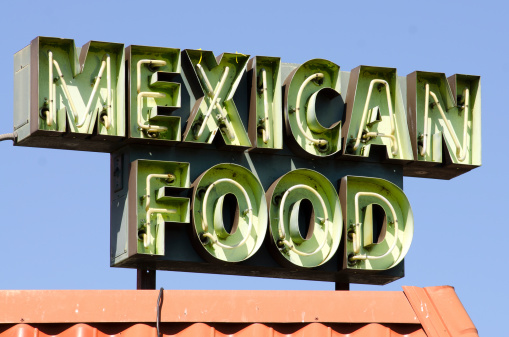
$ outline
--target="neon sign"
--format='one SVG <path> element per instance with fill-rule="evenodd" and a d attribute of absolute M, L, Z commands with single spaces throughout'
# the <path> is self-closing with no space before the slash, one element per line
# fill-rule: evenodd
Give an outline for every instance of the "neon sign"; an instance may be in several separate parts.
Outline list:
<path fill-rule="evenodd" d="M 105 152 L 111 153 L 111 264 L 115 266 L 383 284 L 403 276 L 403 260 L 411 243 L 414 223 L 410 205 L 402 190 L 402 176 L 449 179 L 480 165 L 480 77 L 468 75 L 454 75 L 448 79 L 441 73 L 416 72 L 401 78 L 394 68 L 360 66 L 347 73 L 332 61 L 315 58 L 300 65 L 283 63 L 279 58 L 228 53 L 215 57 L 211 51 L 135 46 L 91 41 L 81 48 L 75 48 L 73 40 L 40 37 L 15 55 L 15 129 L 18 134 L 17 145 Z"/>

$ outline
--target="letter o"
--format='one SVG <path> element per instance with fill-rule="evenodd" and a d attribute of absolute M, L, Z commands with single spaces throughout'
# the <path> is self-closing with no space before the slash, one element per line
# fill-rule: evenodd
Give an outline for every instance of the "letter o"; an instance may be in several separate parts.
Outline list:
<path fill-rule="evenodd" d="M 286 174 L 276 181 L 269 190 L 267 199 L 269 211 L 271 240 L 284 259 L 277 259 L 284 264 L 289 264 L 307 268 L 316 267 L 326 263 L 336 252 L 340 243 L 343 226 L 342 214 L 338 196 L 334 187 L 327 178 L 315 171 L 304 169 L 297 169 Z M 313 208 L 312 217 L 308 234 L 304 238 L 300 232 L 298 222 L 299 212 L 303 200 L 308 200 Z"/>
<path fill-rule="evenodd" d="M 253 255 L 261 246 L 267 230 L 267 210 L 264 191 L 260 182 L 249 170 L 241 166 L 233 164 L 218 164 L 203 173 L 195 182 L 192 205 L 193 205 L 193 232 L 199 241 L 197 245 L 202 256 L 209 260 L 218 260 L 228 262 L 239 262 L 247 259 Z M 235 197 L 238 209 L 235 215 L 234 228 L 230 233 L 226 230 L 222 213 L 225 200 L 227 195 L 231 195 Z"/>

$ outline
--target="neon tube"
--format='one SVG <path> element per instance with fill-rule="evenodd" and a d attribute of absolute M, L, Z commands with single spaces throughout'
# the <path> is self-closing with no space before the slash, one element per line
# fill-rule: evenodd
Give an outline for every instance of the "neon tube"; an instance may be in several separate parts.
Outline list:
<path fill-rule="evenodd" d="M 352 236 L 353 244 L 354 256 L 350 257 L 349 260 L 368 260 L 381 259 L 387 256 L 395 249 L 398 239 L 398 231 L 399 229 L 398 222 L 395 211 L 393 207 L 387 199 L 381 195 L 371 192 L 358 192 L 355 196 L 355 231 Z M 360 250 L 361 242 L 359 230 L 361 224 L 360 220 L 359 207 L 359 196 L 368 196 L 377 198 L 387 204 L 392 214 L 395 226 L 394 242 L 388 250 L 388 251 L 383 254 L 379 256 L 373 256 L 365 254 L 359 254 Z"/>
<path fill-rule="evenodd" d="M 370 82 L 370 84 L 362 116 L 360 125 L 355 144 L 353 148 L 355 150 L 357 150 L 360 144 L 361 139 L 363 130 L 366 122 L 367 113 L 368 109 L 374 84 L 377 83 L 382 84 L 385 86 L 387 98 L 387 102 L 389 107 L 389 112 L 391 128 L 391 135 L 394 135 L 395 131 L 394 117 L 392 107 L 392 101 L 390 95 L 390 90 L 388 82 L 384 80 L 380 79 L 375 79 Z M 378 134 L 381 135 L 383 134 Z"/>
<path fill-rule="evenodd" d="M 268 99 L 267 84 L 266 71 L 263 67 L 261 70 L 262 78 L 262 86 L 264 102 L 264 126 L 262 130 L 262 138 L 264 143 L 267 144 L 270 138 L 269 119 L 268 112 L 269 114 Z"/>
<path fill-rule="evenodd" d="M 203 200 L 202 207 L 203 211 L 202 224 L 202 228 L 204 232 L 202 235 L 211 239 L 211 242 L 223 248 L 228 249 L 233 249 L 244 245 L 250 236 L 248 235 L 251 233 L 253 225 L 252 214 L 252 206 L 248 195 L 245 189 L 237 182 L 231 179 L 227 178 L 222 178 L 210 184 L 205 193 Z M 212 234 L 208 232 L 208 225 L 206 217 L 206 207 L 209 195 L 214 186 L 222 182 L 227 182 L 231 183 L 241 190 L 248 205 L 248 208 L 245 212 L 245 214 L 250 213 L 248 223 L 247 235 L 241 240 L 238 244 L 231 246 L 226 245 L 218 241 Z"/>
<path fill-rule="evenodd" d="M 296 106 L 296 115 L 297 123 L 298 127 L 305 138 L 312 142 L 314 145 L 319 146 L 323 146 L 328 144 L 328 140 L 322 139 L 317 140 L 307 135 L 303 128 L 302 127 L 300 120 L 299 112 L 300 110 L 300 102 L 302 94 L 303 91 L 307 84 L 316 78 L 323 78 L 325 74 L 321 73 L 316 73 L 312 75 L 308 77 L 307 77 L 300 87 L 297 95 Z"/>
<path fill-rule="evenodd" d="M 150 186 L 150 180 L 154 178 L 167 179 L 173 179 L 176 177 L 172 174 L 148 174 L 146 180 L 146 192 L 145 197 L 146 195 L 145 204 L 145 210 L 147 211 L 149 210 L 150 202 L 150 191 L 151 193 Z"/>
<path fill-rule="evenodd" d="M 50 60 L 49 75 L 50 76 L 49 83 L 50 88 L 49 90 L 50 102 L 49 114 L 53 120 L 54 100 L 55 91 L 53 85 L 53 67 L 51 63 L 55 66 L 63 87 L 65 95 L 71 107 L 71 114 L 75 122 L 77 127 L 82 127 L 90 113 L 90 109 L 94 98 L 98 88 L 105 68 L 107 69 L 107 120 L 105 120 L 105 125 L 107 129 L 111 126 L 111 110 L 112 106 L 111 101 L 111 74 L 110 58 L 109 54 L 105 54 L 102 61 L 98 76 L 96 78 L 92 92 L 86 107 L 85 113 L 83 119 L 79 121 L 76 108 L 72 99 L 60 68 L 58 62 L 53 59 L 53 54 L 49 50 L 48 55 Z M 52 125 L 47 122 L 48 126 Z"/>
<path fill-rule="evenodd" d="M 205 72 L 203 68 L 200 64 L 197 64 L 196 67 L 198 68 L 200 77 L 204 83 L 206 87 L 208 92 L 207 93 L 211 98 L 213 97 L 213 93 L 214 91 L 210 82 L 207 77 Z"/>
<path fill-rule="evenodd" d="M 398 145 L 397 145 L 395 136 L 389 134 L 385 134 L 376 132 L 369 132 L 363 135 L 363 138 L 376 137 L 386 137 L 391 139 L 392 141 L 392 153 L 393 155 L 397 155 L 398 151 Z"/>
<path fill-rule="evenodd" d="M 141 66 L 144 64 L 148 64 L 149 66 L 153 65 L 155 67 L 161 67 L 166 65 L 166 61 L 161 60 L 143 59 L 137 62 L 137 93 L 141 93 Z"/>
<path fill-rule="evenodd" d="M 145 202 L 146 220 L 146 225 L 147 227 L 146 232 L 144 235 L 144 247 L 147 248 L 151 244 L 152 238 L 150 230 L 151 223 L 150 218 L 152 214 L 157 213 L 175 214 L 178 211 L 174 209 L 164 209 L 150 208 L 150 193 L 151 195 L 150 183 L 151 179 L 155 178 L 166 179 L 170 178 L 175 178 L 175 176 L 171 174 L 148 174 L 146 180 Z"/>
<path fill-rule="evenodd" d="M 111 98 L 111 66 L 110 57 L 107 53 L 106 57 L 107 67 L 106 65 L 107 73 L 107 120 L 105 120 L 105 126 L 107 130 L 111 127 L 112 121 L 113 120 L 111 114 L 112 105 Z"/>
<path fill-rule="evenodd" d="M 467 137 L 467 126 L 468 122 L 469 104 L 469 89 L 465 87 L 464 92 L 464 101 L 465 99 L 464 108 L 464 114 L 463 139 L 463 143 L 462 150 L 463 154 L 459 156 L 458 160 L 460 161 L 464 161 L 466 157 L 467 153 L 467 143 L 466 145 Z"/>
<path fill-rule="evenodd" d="M 65 80 L 58 63 L 56 60 L 53 60 L 53 63 L 57 71 L 59 77 L 61 81 L 64 92 L 69 103 L 71 107 L 71 114 L 75 123 L 78 121 L 77 110 L 75 106 L 71 96 L 68 90 Z"/>
<path fill-rule="evenodd" d="M 219 111 L 221 115 L 221 121 L 224 121 L 227 131 L 227 135 L 230 140 L 235 140 L 235 134 L 233 129 L 227 117 L 227 114 L 222 107 L 220 103 L 220 99 L 218 97 L 215 106 Z M 203 68 L 199 63 L 195 66 L 198 68 L 200 77 L 207 89 L 207 94 L 210 98 L 214 97 L 215 92 L 212 88 L 212 86 Z M 197 137 L 194 138 L 199 138 L 201 134 Z M 225 67 L 225 70 L 229 67 Z"/>
<path fill-rule="evenodd" d="M 429 93 L 435 102 L 442 117 L 445 123 L 448 130 L 453 138 L 453 142 L 455 143 L 456 149 L 456 155 L 459 156 L 462 151 L 461 144 L 460 146 L 459 141 L 450 123 L 446 118 L 445 114 L 437 97 L 435 93 L 431 91 Z M 466 113 L 465 116 L 466 118 Z"/>
<path fill-rule="evenodd" d="M 109 55 L 106 54 L 101 63 L 101 66 L 97 77 L 96 77 L 92 92 L 86 107 L 85 113 L 82 120 L 75 124 L 78 128 L 79 127 L 83 126 L 87 118 L 90 113 L 90 109 L 92 104 L 93 99 L 96 93 L 98 88 L 104 71 L 106 67 L 107 63 L 106 59 L 110 60 L 109 59 Z M 108 90 L 108 92 L 108 101 L 110 94 Z"/>
<path fill-rule="evenodd" d="M 219 104 L 218 99 L 219 94 L 223 87 L 229 72 L 229 67 L 225 67 L 224 72 L 220 81 L 217 86 L 213 92 L 212 100 L 209 106 L 207 111 L 204 115 L 202 123 L 198 132 L 193 138 L 198 139 L 202 135 L 206 125 L 207 120 L 215 107 L 217 107 L 221 114 L 224 119 L 225 123 L 228 128 L 231 128 L 231 126 L 226 117 L 227 117 L 222 109 Z M 210 83 L 207 78 L 207 77 L 203 71 L 203 77 L 205 81 L 208 85 L 206 83 L 207 89 L 211 88 Z M 199 67 L 203 70 L 203 68 Z M 210 97 L 210 90 L 209 95 Z"/>
<path fill-rule="evenodd" d="M 177 213 L 177 210 L 173 209 L 164 209 L 152 208 L 148 210 L 146 214 L 147 214 L 148 221 L 146 223 L 146 232 L 143 236 L 144 246 L 146 248 L 148 248 L 152 242 L 153 238 L 150 232 L 151 225 L 150 220 L 151 215 L 156 213 L 173 214 Z"/>
<path fill-rule="evenodd" d="M 429 83 L 426 83 L 425 88 L 425 98 L 424 119 L 423 140 L 423 145 L 421 149 L 420 154 L 421 156 L 425 156 L 427 152 L 427 146 L 428 140 L 427 142 L 428 130 L 428 123 L 429 103 L 429 94 L 430 92 L 429 87 Z"/>
<path fill-rule="evenodd" d="M 235 140 L 235 135 L 232 127 L 230 123 L 227 118 L 227 114 L 221 106 L 219 102 L 221 101 L 218 97 L 215 104 L 216 108 L 220 111 L 221 117 L 224 122 L 226 126 L 228 138 L 231 140 Z M 200 77 L 207 89 L 207 94 L 210 98 L 214 98 L 214 91 L 210 82 L 203 68 L 199 63 L 195 66 L 198 68 Z M 201 132 L 198 137 L 201 136 Z"/>
<path fill-rule="evenodd" d="M 328 229 L 329 227 L 329 222 L 327 209 L 324 201 L 317 191 L 307 185 L 299 184 L 291 187 L 284 193 L 280 203 L 279 216 L 279 232 L 280 238 L 283 244 L 287 246 L 291 250 L 297 254 L 301 256 L 310 256 L 315 254 L 321 251 L 327 240 Z M 317 249 L 310 253 L 305 253 L 297 250 L 293 244 L 286 240 L 286 234 L 284 228 L 284 204 L 288 195 L 295 189 L 304 189 L 313 193 L 319 200 L 321 204 L 322 208 L 324 212 L 324 228 L 325 236 Z"/>
<path fill-rule="evenodd" d="M 53 124 L 53 85 L 54 87 L 53 78 L 53 55 L 51 51 L 48 52 L 49 64 L 49 93 L 48 97 L 49 105 L 49 109 L 45 116 L 46 118 L 46 122 L 47 126 L 52 126 Z"/>
<path fill-rule="evenodd" d="M 141 92 L 141 66 L 146 63 L 148 66 L 161 67 L 166 65 L 166 61 L 162 60 L 142 59 L 137 62 L 137 118 L 137 123 L 139 128 L 146 131 L 147 133 L 150 132 L 154 133 L 163 132 L 168 130 L 168 128 L 162 126 L 147 124 L 148 125 L 143 124 L 141 117 L 142 107 L 142 100 L 144 97 L 161 98 L 167 97 L 164 93 L 154 92 Z M 149 122 L 149 118 L 147 118 L 147 122 Z"/>
<path fill-rule="evenodd" d="M 467 153 L 466 148 L 467 132 L 467 128 L 469 109 L 469 89 L 467 88 L 464 89 L 465 104 L 464 109 L 463 141 L 463 146 L 461 146 L 458 139 L 456 134 L 453 129 L 449 121 L 446 117 L 441 105 L 436 95 L 433 91 L 430 91 L 429 85 L 430 84 L 426 83 L 425 90 L 425 99 L 424 124 L 423 145 L 420 152 L 420 156 L 425 156 L 427 151 L 428 135 L 428 125 L 429 103 L 429 96 L 432 97 L 442 117 L 447 128 L 453 139 L 453 141 L 456 147 L 456 155 L 459 161 L 464 161 Z"/>
<path fill-rule="evenodd" d="M 232 142 L 235 138 L 235 135 L 233 129 L 230 122 L 227 117 L 227 112 L 225 112 L 223 108 L 219 103 L 220 101 L 219 97 L 216 103 L 216 107 L 220 112 L 221 116 L 219 117 L 218 118 L 218 122 L 224 122 L 224 123 L 226 127 L 226 132 L 228 137 Z"/>
<path fill-rule="evenodd" d="M 52 94 L 51 98 L 52 102 L 52 109 L 51 113 L 53 121 L 56 123 L 56 114 L 57 116 L 56 109 L 56 84 L 53 71 L 53 66 L 51 63 L 51 71 L 50 73 L 52 78 L 51 83 L 52 84 L 51 88 Z"/>
<path fill-rule="evenodd" d="M 155 92 L 139 92 L 137 98 L 137 114 L 138 118 L 137 122 L 140 129 L 146 130 L 148 132 L 160 132 L 167 131 L 167 127 L 161 126 L 156 125 L 144 124 L 141 118 L 142 103 L 142 99 L 145 97 L 158 98 L 163 98 L 167 96 L 163 93 Z"/>

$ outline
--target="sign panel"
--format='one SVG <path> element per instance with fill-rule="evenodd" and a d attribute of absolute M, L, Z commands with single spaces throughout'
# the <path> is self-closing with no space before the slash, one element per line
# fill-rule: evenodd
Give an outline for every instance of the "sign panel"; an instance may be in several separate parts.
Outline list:
<path fill-rule="evenodd" d="M 212 148 L 163 147 L 131 145 L 112 154 L 111 262 L 113 266 L 256 276 L 380 284 L 390 282 L 403 276 L 403 259 L 412 240 L 413 222 L 410 205 L 402 190 L 402 169 L 399 165 L 374 162 L 360 164 L 353 161 L 340 161 L 330 158 L 317 161 L 290 155 L 288 150 L 281 154 L 222 151 Z M 384 255 L 383 264 L 373 263 L 368 259 L 360 261 L 359 256 L 367 252 L 371 255 Z M 358 254 L 352 257 L 353 242 L 360 242 Z M 351 240 L 353 224 L 358 224 L 356 241 Z M 362 197 L 355 204 L 355 195 L 361 191 L 372 194 Z M 379 205 L 374 214 L 365 208 L 372 204 Z M 375 233 L 368 239 L 367 232 Z"/>

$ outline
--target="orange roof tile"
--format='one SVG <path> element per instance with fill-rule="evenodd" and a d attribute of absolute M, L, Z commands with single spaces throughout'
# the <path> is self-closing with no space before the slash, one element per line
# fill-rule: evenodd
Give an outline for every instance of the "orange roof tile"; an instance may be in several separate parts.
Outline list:
<path fill-rule="evenodd" d="M 367 336 L 452 337 L 460 335 L 467 337 L 478 336 L 475 328 L 456 295 L 452 287 L 419 288 L 415 287 L 405 287 L 404 292 L 314 291 L 165 291 L 161 308 L 160 331 L 163 336 L 193 337 L 198 336 L 216 337 L 229 336 L 265 336 L 269 337 L 340 336 L 360 337 Z M 0 337 L 39 337 L 54 336 L 63 337 L 144 336 L 157 337 L 156 324 L 158 291 L 149 290 L 125 291 L 93 291 L 0 291 Z"/>
<path fill-rule="evenodd" d="M 423 327 L 429 334 L 433 331 L 433 336 L 442 336 L 446 337 L 451 336 L 473 337 L 478 336 L 477 330 L 462 305 L 453 288 L 448 286 L 421 288 L 415 287 L 403 287 L 404 291 L 408 298 Z"/>

